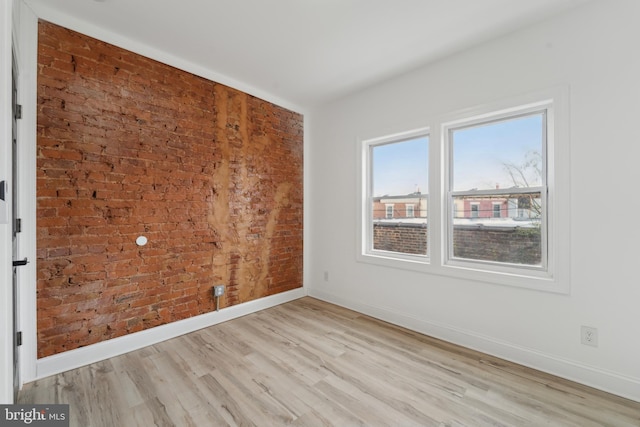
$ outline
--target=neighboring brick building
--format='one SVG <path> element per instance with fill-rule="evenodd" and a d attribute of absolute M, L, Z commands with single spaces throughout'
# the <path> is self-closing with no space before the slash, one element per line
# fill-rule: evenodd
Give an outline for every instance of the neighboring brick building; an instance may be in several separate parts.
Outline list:
<path fill-rule="evenodd" d="M 534 206 L 540 203 L 539 198 L 518 195 L 513 197 L 479 196 L 467 196 L 454 200 L 454 218 L 535 218 L 538 214 Z M 373 197 L 373 220 L 389 219 L 427 218 L 427 194 L 416 192 L 411 194 L 401 195 L 391 195 Z"/>
<path fill-rule="evenodd" d="M 373 216 L 374 220 L 379 219 L 418 218 L 426 218 L 427 214 L 427 195 L 419 192 L 415 192 L 407 195 L 381 196 L 373 198 Z"/>
<path fill-rule="evenodd" d="M 454 203 L 455 212 L 454 213 L 454 218 L 504 218 L 509 217 L 510 213 L 509 208 L 509 200 L 504 198 L 495 198 L 479 197 L 475 198 L 469 197 L 462 200 L 457 200 L 458 203 Z"/>
<path fill-rule="evenodd" d="M 515 194 L 508 196 L 466 196 L 455 199 L 453 217 L 458 218 L 537 218 L 539 215 L 540 198 L 535 194 Z"/>

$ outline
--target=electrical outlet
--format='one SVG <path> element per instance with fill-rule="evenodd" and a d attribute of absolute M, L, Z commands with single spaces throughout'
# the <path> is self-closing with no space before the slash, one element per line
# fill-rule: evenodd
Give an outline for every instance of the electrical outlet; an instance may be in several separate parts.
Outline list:
<path fill-rule="evenodd" d="M 329 273 L 328 271 L 324 271 L 324 281 L 327 282 L 329 281 Z"/>
<path fill-rule="evenodd" d="M 225 290 L 225 285 L 215 285 L 213 288 L 213 295 L 214 297 L 218 297 L 223 295 Z"/>
<path fill-rule="evenodd" d="M 597 328 L 590 327 L 582 325 L 581 328 L 581 344 L 594 347 L 598 347 L 598 332 Z"/>

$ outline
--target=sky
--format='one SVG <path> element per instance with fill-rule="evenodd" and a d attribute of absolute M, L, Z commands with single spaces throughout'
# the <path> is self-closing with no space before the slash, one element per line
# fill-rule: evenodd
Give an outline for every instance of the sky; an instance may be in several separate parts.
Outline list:
<path fill-rule="evenodd" d="M 424 193 L 428 193 L 428 146 L 429 138 L 426 136 L 401 142 L 376 146 L 373 150 L 373 196 L 409 194 L 419 190 Z"/>
<path fill-rule="evenodd" d="M 543 120 L 542 113 L 476 126 L 453 130 L 453 191 L 480 189 L 510 188 L 517 184 L 523 186 L 522 182 L 515 182 L 507 172 L 506 164 L 522 165 L 529 159 L 539 159 L 542 150 Z M 428 193 L 428 150 L 429 138 L 425 136 L 401 142 L 376 146 L 373 150 L 373 196 L 411 194 L 419 189 L 422 193 Z M 540 178 L 531 167 L 527 168 L 519 167 L 524 171 L 530 186 L 540 185 Z"/>

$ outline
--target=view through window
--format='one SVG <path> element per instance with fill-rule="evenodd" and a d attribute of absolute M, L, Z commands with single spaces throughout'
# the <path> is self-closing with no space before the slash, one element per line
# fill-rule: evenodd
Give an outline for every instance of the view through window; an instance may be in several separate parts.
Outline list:
<path fill-rule="evenodd" d="M 372 250 L 417 255 L 427 255 L 427 230 L 428 148 L 429 140 L 428 136 L 421 136 L 397 141 L 388 141 L 370 146 L 370 183 L 371 187 L 369 232 Z"/>
<path fill-rule="evenodd" d="M 560 231 L 568 227 L 566 206 L 569 184 L 569 175 L 566 168 L 569 159 L 566 90 L 549 90 L 425 120 L 423 128 L 362 141 L 361 199 L 358 260 L 375 264 L 513 286 L 566 292 L 569 272 L 564 268 L 568 255 L 568 234 Z"/>
<path fill-rule="evenodd" d="M 546 188 L 545 167 L 546 116 L 544 111 L 540 111 L 456 127 L 448 130 L 450 149 L 450 185 L 449 256 L 453 259 L 463 259 L 532 266 L 544 265 Z"/>

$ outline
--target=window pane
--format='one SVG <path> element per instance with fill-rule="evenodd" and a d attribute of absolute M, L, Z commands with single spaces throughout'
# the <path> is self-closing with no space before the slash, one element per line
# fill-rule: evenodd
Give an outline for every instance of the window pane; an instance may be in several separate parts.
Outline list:
<path fill-rule="evenodd" d="M 546 124 L 544 112 L 522 116 L 450 130 L 452 181 L 451 211 L 450 248 L 452 258 L 534 266 L 543 266 L 544 240 L 544 205 L 541 194 L 545 194 L 544 163 Z"/>
<path fill-rule="evenodd" d="M 423 136 L 414 139 L 371 146 L 371 157 L 372 215 L 371 221 L 372 233 L 372 249 L 399 253 L 427 255 L 427 204 L 428 174 L 428 136 Z"/>
<path fill-rule="evenodd" d="M 406 217 L 409 218 L 413 218 L 414 216 L 414 205 L 410 204 L 409 203 L 406 207 Z"/>
<path fill-rule="evenodd" d="M 500 188 L 525 187 L 538 187 L 542 185 L 542 161 L 544 138 L 544 113 L 539 113 L 521 117 L 482 124 L 453 130 L 451 137 L 452 145 L 453 191 L 483 190 Z"/>
<path fill-rule="evenodd" d="M 387 205 L 386 208 L 386 218 L 393 218 L 394 214 L 394 212 L 393 205 Z"/>

